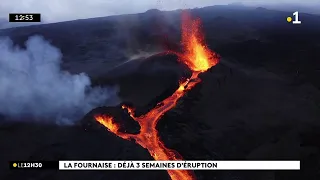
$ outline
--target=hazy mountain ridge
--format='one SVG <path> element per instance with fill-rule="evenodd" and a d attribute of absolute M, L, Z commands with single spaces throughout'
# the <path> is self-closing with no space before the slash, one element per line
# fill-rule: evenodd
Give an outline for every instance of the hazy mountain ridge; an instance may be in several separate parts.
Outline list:
<path fill-rule="evenodd" d="M 308 80 L 316 81 L 314 73 L 318 75 L 320 67 L 317 59 L 319 56 L 315 50 L 318 46 L 320 39 L 320 16 L 302 13 L 300 13 L 301 25 L 296 25 L 286 22 L 286 17 L 291 15 L 291 12 L 275 11 L 262 8 L 234 8 L 238 6 L 210 6 L 208 7 L 191 9 L 192 14 L 201 18 L 209 47 L 217 48 L 217 51 L 227 57 L 233 58 L 251 64 L 278 63 L 276 66 L 272 65 L 273 70 L 275 67 L 282 68 L 287 66 L 292 69 L 291 73 L 296 73 L 297 69 L 302 70 L 311 76 Z M 93 59 L 98 62 L 111 61 L 123 61 L 133 52 L 144 51 L 153 46 L 160 46 L 162 42 L 166 45 L 179 42 L 180 26 L 180 18 L 181 10 L 164 12 L 156 10 L 150 10 L 144 13 L 86 19 L 72 21 L 5 29 L 0 34 L 11 36 L 15 43 L 22 45 L 30 35 L 39 34 L 50 40 L 54 45 L 60 48 L 63 54 L 64 67 L 73 72 L 89 71 L 86 64 L 77 64 L 76 68 L 68 68 L 73 66 L 75 58 L 79 62 L 89 62 Z M 261 57 L 263 60 L 258 61 L 252 59 L 260 53 L 267 54 Z M 308 57 L 309 64 L 306 63 L 303 57 Z M 290 63 L 292 58 L 296 59 L 294 64 Z M 314 53 L 305 54 L 310 50 L 305 50 L 310 49 Z M 274 61 L 279 58 L 284 58 L 280 61 Z M 291 54 L 287 51 L 292 48 Z M 266 47 L 273 49 L 268 51 Z M 95 66 L 91 70 L 95 72 Z"/>
<path fill-rule="evenodd" d="M 145 50 L 149 47 L 161 45 L 161 41 L 166 41 L 179 42 L 180 26 L 180 16 L 181 10 L 163 12 L 156 10 L 151 10 L 144 13 L 86 19 L 72 21 L 5 29 L 0 34 L 10 36 L 17 43 L 23 46 L 23 42 L 30 36 L 34 34 L 39 34 L 50 40 L 54 45 L 59 47 L 64 55 L 64 62 L 75 61 L 89 61 L 94 58 L 103 60 L 112 57 L 116 57 L 120 60 L 126 57 L 122 53 L 130 53 L 139 50 Z M 299 41 L 300 43 L 305 41 L 312 42 L 314 47 L 320 41 L 320 37 L 317 35 L 320 30 L 320 16 L 302 13 L 300 13 L 300 18 L 303 24 L 299 25 L 294 25 L 286 22 L 286 17 L 292 14 L 288 12 L 276 11 L 260 8 L 234 8 L 238 6 L 214 6 L 192 9 L 192 14 L 201 18 L 208 43 L 210 47 L 214 47 L 223 48 L 223 44 L 238 43 L 246 43 L 253 39 L 259 43 L 266 41 L 282 41 L 282 43 Z M 226 56 L 234 56 L 230 51 Z M 102 54 L 101 48 L 107 50 Z M 279 45 L 276 44 L 269 47 L 276 47 Z M 280 50 L 286 47 L 281 46 Z M 297 45 L 295 46 L 299 47 L 303 44 Z"/>
<path fill-rule="evenodd" d="M 319 123 L 320 103 L 319 65 L 320 53 L 319 48 L 320 32 L 319 16 L 301 13 L 303 25 L 293 25 L 286 22 L 286 18 L 291 12 L 274 11 L 263 8 L 240 8 L 221 6 L 215 6 L 190 10 L 192 14 L 201 18 L 207 45 L 222 57 L 220 63 L 206 72 L 200 75 L 202 81 L 179 101 L 176 107 L 164 115 L 156 126 L 166 147 L 176 150 L 187 160 L 267 160 L 300 159 L 303 164 L 303 171 L 195 171 L 199 180 L 226 179 L 248 180 L 283 179 L 299 180 L 303 179 L 318 180 L 320 163 Z M 185 68 L 178 68 L 177 56 L 152 56 L 152 48 L 159 51 L 165 48 L 179 50 L 181 10 L 165 12 L 152 10 L 144 13 L 97 18 L 17 28 L 5 29 L 0 34 L 10 36 L 16 44 L 23 45 L 28 37 L 35 34 L 40 34 L 61 50 L 63 55 L 63 68 L 73 73 L 85 72 L 89 74 L 93 85 L 119 84 L 119 95 L 126 103 L 134 105 L 138 112 L 143 112 L 153 107 L 161 100 L 171 95 L 178 85 L 178 81 Z M 140 160 L 152 159 L 147 151 L 133 142 L 116 137 L 94 120 L 93 115 L 113 113 L 118 114 L 115 118 L 127 132 L 135 131 L 137 127 L 124 123 L 129 120 L 135 123 L 125 111 L 118 107 L 97 107 L 83 117 L 77 126 L 67 127 L 26 123 L 1 125 L 0 143 L 3 144 L 1 162 L 12 160 L 72 160 L 76 159 L 105 160 Z M 39 180 L 46 179 L 73 180 L 94 178 L 115 180 L 140 179 L 169 179 L 166 171 L 74 171 L 70 172 L 54 171 L 15 171 L 5 170 L 0 172 L 0 178 L 5 179 L 20 180 L 24 178 Z M 108 70 L 130 59 L 138 59 L 116 69 Z M 0 167 L 7 168 L 7 163 L 1 163 Z"/>
<path fill-rule="evenodd" d="M 28 26 L 33 25 L 38 25 L 43 23 L 29 22 L 10 22 L 6 19 L 2 18 L 1 20 L 0 18 L 0 30 L 3 29 L 11 28 L 20 27 Z"/>
<path fill-rule="evenodd" d="M 320 3 L 315 4 L 311 5 L 305 4 L 296 4 L 282 3 L 278 3 L 274 5 L 265 5 L 261 6 L 270 9 L 284 11 L 292 12 L 299 11 L 301 13 L 308 13 L 313 14 L 320 15 Z"/>

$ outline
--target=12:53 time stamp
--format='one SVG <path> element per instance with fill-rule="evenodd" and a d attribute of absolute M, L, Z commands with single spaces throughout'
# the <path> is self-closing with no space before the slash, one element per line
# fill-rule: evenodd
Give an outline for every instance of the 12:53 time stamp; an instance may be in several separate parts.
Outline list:
<path fill-rule="evenodd" d="M 41 14 L 39 13 L 18 13 L 20 14 L 15 13 L 11 13 L 10 15 L 9 13 L 9 22 L 41 22 Z"/>

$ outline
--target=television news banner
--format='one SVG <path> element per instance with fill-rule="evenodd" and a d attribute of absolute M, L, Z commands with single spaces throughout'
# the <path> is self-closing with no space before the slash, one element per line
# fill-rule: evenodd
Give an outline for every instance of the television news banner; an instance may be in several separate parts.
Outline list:
<path fill-rule="evenodd" d="M 21 169 L 41 169 L 64 170 L 300 170 L 300 161 L 211 161 L 207 160 L 199 161 L 87 161 L 76 160 L 72 161 L 13 161 L 9 162 L 10 169 L 14 170 Z M 37 13 L 18 13 L 14 14 L 9 14 L 9 22 L 41 22 L 41 14 Z"/>

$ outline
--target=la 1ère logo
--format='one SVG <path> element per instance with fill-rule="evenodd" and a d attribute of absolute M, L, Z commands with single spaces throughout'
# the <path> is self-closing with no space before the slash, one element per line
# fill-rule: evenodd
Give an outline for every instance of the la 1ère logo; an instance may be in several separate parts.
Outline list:
<path fill-rule="evenodd" d="M 288 18 L 287 16 L 287 22 L 290 22 L 288 23 L 292 22 L 292 24 L 301 24 L 302 23 L 299 19 L 299 12 L 297 11 L 293 13 L 294 19 L 293 21 L 293 18 L 289 16 Z"/>

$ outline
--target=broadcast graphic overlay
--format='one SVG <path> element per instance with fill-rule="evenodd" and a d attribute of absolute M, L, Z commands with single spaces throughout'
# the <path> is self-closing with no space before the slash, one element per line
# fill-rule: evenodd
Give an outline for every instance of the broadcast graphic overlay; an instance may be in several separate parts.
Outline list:
<path fill-rule="evenodd" d="M 59 168 L 59 161 L 13 161 L 9 162 L 9 168 L 13 170 L 16 169 L 25 169 L 23 170 L 30 169 L 54 169 L 58 170 Z"/>
<path fill-rule="evenodd" d="M 41 14 L 39 13 L 10 13 L 9 16 L 9 22 L 41 22 Z"/>
<path fill-rule="evenodd" d="M 300 170 L 300 161 L 86 161 L 77 160 L 73 161 L 13 161 L 9 163 L 10 169 L 14 170 L 19 169 L 28 169 L 32 170 L 37 169 L 41 169 L 64 170 L 62 171 L 71 170 Z"/>
<path fill-rule="evenodd" d="M 296 11 L 293 13 L 293 17 L 295 18 L 293 18 L 290 16 L 288 16 L 286 20 L 287 20 L 288 23 L 297 24 L 301 24 L 302 23 L 299 19 L 299 13 L 300 12 Z"/>

